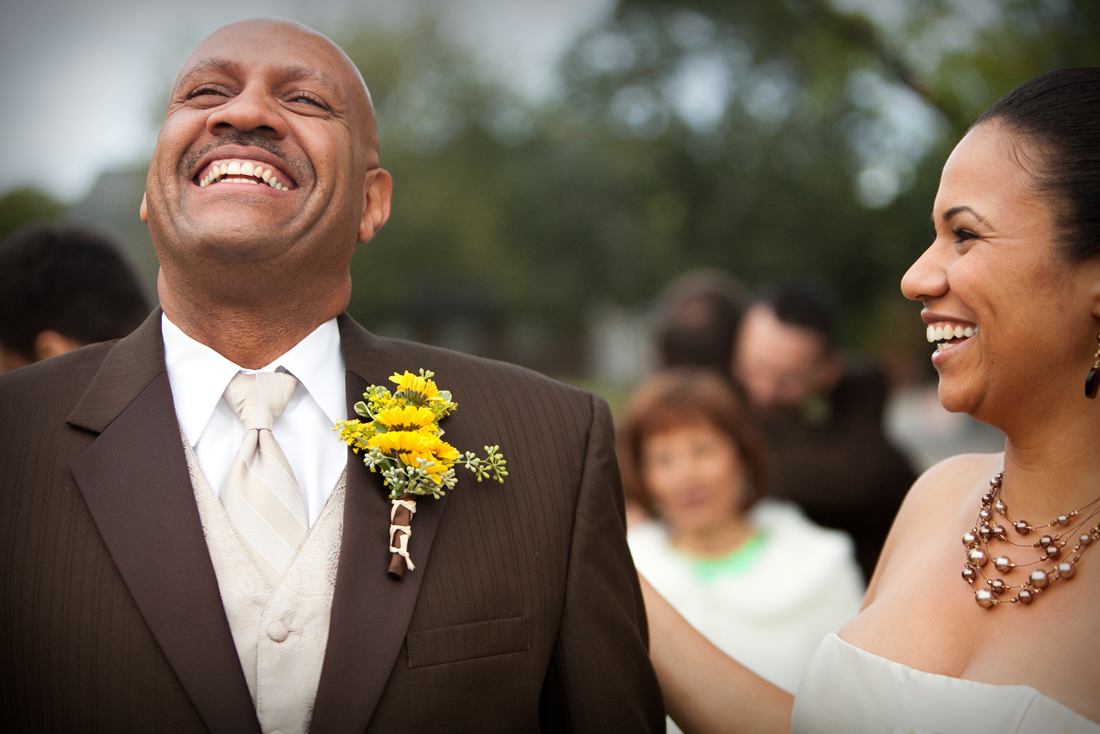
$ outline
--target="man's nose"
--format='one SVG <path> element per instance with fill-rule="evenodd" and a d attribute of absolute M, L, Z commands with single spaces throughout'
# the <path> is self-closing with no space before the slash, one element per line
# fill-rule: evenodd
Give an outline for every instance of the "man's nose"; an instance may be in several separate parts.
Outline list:
<path fill-rule="evenodd" d="M 233 130 L 241 132 L 258 132 L 273 139 L 279 139 L 285 136 L 287 131 L 283 110 L 276 99 L 264 90 L 250 85 L 239 94 L 218 107 L 207 117 L 207 126 L 210 133 L 217 134 Z"/>

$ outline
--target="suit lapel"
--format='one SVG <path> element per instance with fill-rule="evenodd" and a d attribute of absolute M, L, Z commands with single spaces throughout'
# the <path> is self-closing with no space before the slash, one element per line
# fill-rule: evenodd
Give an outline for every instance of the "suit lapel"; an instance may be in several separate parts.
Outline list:
<path fill-rule="evenodd" d="M 260 732 L 259 726 L 231 635 L 195 503 L 164 362 L 159 308 L 134 334 L 118 343 L 110 352 L 67 422 L 101 434 L 70 464 L 74 478 L 121 575 L 166 658 L 211 732 Z"/>
<path fill-rule="evenodd" d="M 349 452 L 343 535 L 325 657 L 311 724 L 313 731 L 359 733 L 366 729 L 393 669 L 410 622 L 446 497 L 419 501 L 412 525 L 409 551 L 417 567 L 398 581 L 386 573 L 388 565 L 389 521 L 390 503 L 380 475 L 369 471 L 359 457 Z M 395 371 L 416 370 L 420 365 L 402 363 L 403 356 L 393 344 L 375 338 L 344 315 L 339 322 L 347 373 L 346 384 L 349 416 L 354 416 L 353 403 L 360 401 L 368 384 L 390 385 L 387 378 Z"/>

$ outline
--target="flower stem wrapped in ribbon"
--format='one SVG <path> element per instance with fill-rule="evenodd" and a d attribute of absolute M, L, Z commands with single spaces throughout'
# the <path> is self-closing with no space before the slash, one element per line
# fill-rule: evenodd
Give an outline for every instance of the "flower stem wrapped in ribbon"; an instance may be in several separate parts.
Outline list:
<path fill-rule="evenodd" d="M 453 466 L 460 464 L 473 473 L 478 482 L 491 477 L 502 483 L 507 475 L 506 462 L 498 446 L 485 446 L 486 458 L 480 458 L 468 450 L 464 455 L 441 438 L 444 432 L 438 423 L 457 408 L 448 391 L 441 391 L 431 379 L 435 373 L 421 369 L 418 375 L 396 373 L 389 378 L 397 387 L 392 394 L 386 387 L 371 385 L 364 394 L 365 402 L 357 402 L 353 408 L 363 420 L 340 421 L 336 428 L 342 441 L 348 444 L 355 453 L 364 452 L 364 463 L 374 472 L 381 472 L 391 500 L 390 552 L 389 574 L 401 578 L 406 568 L 416 569 L 408 551 L 412 516 L 416 510 L 416 497 L 429 495 L 436 499 L 455 487 L 457 480 Z"/>

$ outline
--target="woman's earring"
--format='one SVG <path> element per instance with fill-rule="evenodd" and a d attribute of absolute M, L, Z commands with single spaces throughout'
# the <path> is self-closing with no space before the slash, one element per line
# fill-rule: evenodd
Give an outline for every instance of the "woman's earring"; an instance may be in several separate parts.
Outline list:
<path fill-rule="evenodd" d="M 1095 357 L 1094 365 L 1089 371 L 1086 379 L 1085 390 L 1086 396 L 1090 399 L 1095 399 L 1100 391 L 1100 334 L 1097 335 L 1098 346 Z"/>

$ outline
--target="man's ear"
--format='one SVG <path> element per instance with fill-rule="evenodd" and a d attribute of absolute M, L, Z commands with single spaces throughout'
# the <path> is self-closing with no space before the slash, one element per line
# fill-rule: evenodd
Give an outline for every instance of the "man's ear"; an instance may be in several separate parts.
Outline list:
<path fill-rule="evenodd" d="M 390 208 L 392 189 L 392 178 L 386 170 L 379 168 L 374 168 L 367 172 L 363 215 L 360 222 L 358 241 L 362 243 L 369 242 L 388 219 L 390 212 Z"/>
<path fill-rule="evenodd" d="M 148 218 L 146 198 L 146 195 L 143 191 L 143 195 L 139 209 L 139 214 L 140 218 L 143 222 L 148 223 Z"/>
<path fill-rule="evenodd" d="M 79 342 L 75 341 L 53 330 L 44 330 L 37 335 L 34 342 L 34 350 L 36 361 L 40 361 L 64 354 L 84 345 Z"/>

